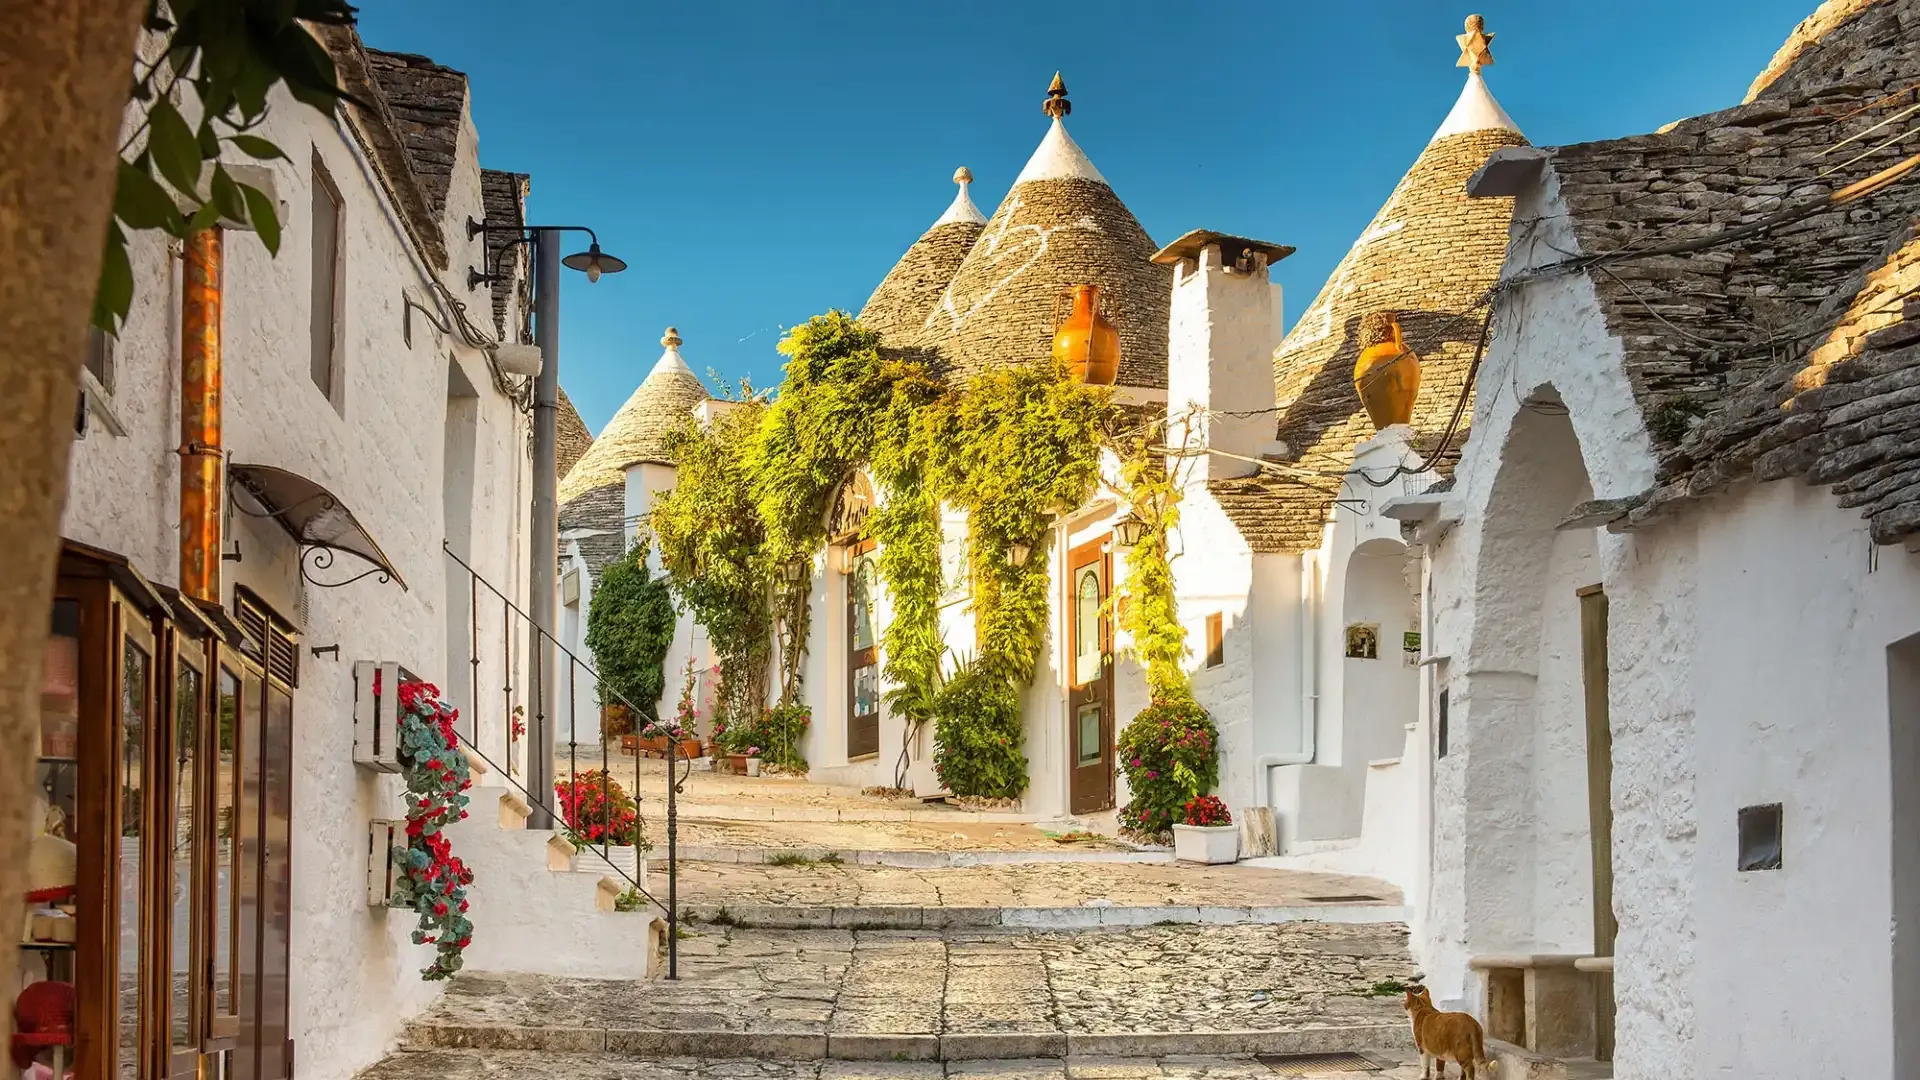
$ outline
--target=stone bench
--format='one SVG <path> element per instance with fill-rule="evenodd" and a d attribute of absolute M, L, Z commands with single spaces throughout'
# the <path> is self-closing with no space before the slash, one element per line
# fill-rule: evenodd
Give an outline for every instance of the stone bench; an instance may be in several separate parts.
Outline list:
<path fill-rule="evenodd" d="M 1611 959 L 1564 954 L 1494 954 L 1469 957 L 1469 968 L 1486 973 L 1485 1017 L 1487 1038 L 1509 1043 L 1539 1054 L 1561 1058 L 1593 1056 L 1595 1048 L 1595 964 L 1604 960 L 1606 973 L 1611 973 Z"/>

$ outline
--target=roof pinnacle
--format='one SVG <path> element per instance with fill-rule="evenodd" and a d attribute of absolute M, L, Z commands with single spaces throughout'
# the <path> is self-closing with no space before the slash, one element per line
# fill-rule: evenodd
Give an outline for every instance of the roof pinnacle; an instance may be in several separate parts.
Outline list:
<path fill-rule="evenodd" d="M 1054 76 L 1047 92 L 1047 99 L 1043 105 L 1043 112 L 1056 121 L 1070 114 L 1071 106 L 1061 73 L 1057 71 Z"/>
<path fill-rule="evenodd" d="M 675 327 L 668 326 L 659 344 L 668 349 L 676 349 L 682 344 L 683 340 Z"/>
<path fill-rule="evenodd" d="M 1490 47 L 1495 35 L 1485 32 L 1485 20 L 1481 14 L 1471 14 L 1465 21 L 1466 33 L 1455 36 L 1462 53 L 1455 66 L 1469 68 L 1470 72 L 1477 75 L 1481 68 L 1495 64 Z"/>
<path fill-rule="evenodd" d="M 953 181 L 963 189 L 974 180 L 974 176 L 969 168 L 964 165 L 956 169 L 953 175 Z"/>

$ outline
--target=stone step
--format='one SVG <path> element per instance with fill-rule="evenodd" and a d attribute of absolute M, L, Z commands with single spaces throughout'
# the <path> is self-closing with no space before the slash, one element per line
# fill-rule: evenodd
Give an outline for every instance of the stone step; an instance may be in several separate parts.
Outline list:
<path fill-rule="evenodd" d="M 960 907 L 897 905 L 868 905 L 682 904 L 680 916 L 684 926 L 709 925 L 770 929 L 933 930 L 994 928 L 1066 930 L 1175 925 L 1209 925 L 1276 924 L 1292 922 L 1369 923 L 1404 923 L 1408 917 L 1406 906 L 1394 904 L 1327 904 L 1282 906 L 1150 905 L 1113 904 L 1029 907 Z"/>
<path fill-rule="evenodd" d="M 414 1050 L 520 1051 L 547 1054 L 610 1054 L 641 1058 L 730 1058 L 777 1061 L 950 1061 L 1052 1059 L 1086 1056 L 1133 1058 L 1325 1054 L 1411 1047 L 1406 1023 L 1333 1025 L 1270 1030 L 1087 1032 L 1037 1031 L 955 1031 L 939 1033 L 677 1030 L 629 1028 L 487 1026 L 434 1022 L 408 1025 L 404 1046 Z"/>
<path fill-rule="evenodd" d="M 878 807 L 846 808 L 778 805 L 692 804 L 678 805 L 677 814 L 684 820 L 825 823 L 872 823 L 905 822 L 949 824 L 1035 824 L 1056 822 L 1058 818 L 1010 811 L 974 811 L 959 809 L 900 808 L 896 809 Z"/>
<path fill-rule="evenodd" d="M 361 1074 L 360 1080 L 549 1080 L 557 1075 L 572 1080 L 950 1080 L 1073 1080 L 1125 1078 L 1136 1080 L 1273 1080 L 1277 1070 L 1251 1056 L 1174 1056 L 1163 1058 L 1123 1058 L 1079 1055 L 1047 1059 L 924 1061 L 822 1059 L 786 1060 L 669 1057 L 646 1059 L 606 1053 L 564 1053 L 500 1050 L 400 1051 Z M 1354 1062 L 1327 1063 L 1342 1080 L 1408 1080 L 1420 1076 L 1420 1065 L 1412 1051 L 1373 1049 L 1364 1053 L 1373 1068 L 1356 1067 Z"/>
<path fill-rule="evenodd" d="M 1165 864 L 1175 862 L 1172 853 L 1166 850 L 1098 851 L 1077 850 L 1039 851 L 958 851 L 839 849 L 816 847 L 747 846 L 708 844 L 680 844 L 677 856 L 680 861 L 748 865 L 777 865 L 802 862 L 923 869 L 974 867 L 978 866 L 1089 863 L 1122 864 Z M 665 861 L 665 847 L 659 844 L 650 855 L 656 863 Z"/>

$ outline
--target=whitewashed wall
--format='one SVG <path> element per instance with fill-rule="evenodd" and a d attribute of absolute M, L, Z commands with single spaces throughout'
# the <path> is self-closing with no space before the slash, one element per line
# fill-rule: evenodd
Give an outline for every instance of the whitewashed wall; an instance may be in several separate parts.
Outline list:
<path fill-rule="evenodd" d="M 1533 284 L 1500 311 L 1445 537 L 1431 528 L 1435 654 L 1449 656 L 1438 681 L 1451 692 L 1451 754 L 1435 764 L 1431 885 L 1417 947 L 1438 996 L 1475 999 L 1481 989 L 1464 968 L 1469 955 L 1581 938 L 1568 898 L 1584 884 L 1577 868 L 1556 876 L 1538 850 L 1571 845 L 1585 815 L 1541 797 L 1556 781 L 1539 763 L 1574 760 L 1579 737 L 1555 720 L 1578 715 L 1577 611 L 1565 596 L 1576 584 L 1603 582 L 1609 599 L 1609 707 L 1612 725 L 1618 1075 L 1895 1076 L 1894 957 L 1888 929 L 1896 906 L 1913 911 L 1911 868 L 1895 862 L 1894 785 L 1911 783 L 1919 763 L 1893 756 L 1889 712 L 1911 717 L 1920 703 L 1890 700 L 1888 648 L 1920 631 L 1920 564 L 1897 548 L 1871 553 L 1864 522 L 1825 493 L 1791 481 L 1739 488 L 1638 533 L 1551 532 L 1584 477 L 1597 497 L 1628 496 L 1649 486 L 1653 462 L 1635 404 L 1587 279 L 1575 276 Z M 1522 196 L 1516 215 L 1518 241 L 1508 270 L 1576 249 L 1549 179 L 1546 191 Z M 1785 806 L 1783 869 L 1740 873 L 1735 852 L 1739 808 L 1777 802 Z M 1494 745 L 1518 732 L 1532 733 L 1523 751 Z M 1568 413 L 1522 408 L 1555 396 Z M 1522 751 L 1528 782 L 1513 779 Z"/>
<path fill-rule="evenodd" d="M 276 526 L 235 515 L 227 539 L 240 543 L 244 561 L 222 563 L 225 600 L 243 583 L 302 625 L 301 683 L 295 702 L 292 882 L 292 1028 L 304 1077 L 346 1077 L 382 1055 L 404 1021 L 438 992 L 416 976 L 428 951 L 407 944 L 404 916 L 369 909 L 365 902 L 366 822 L 401 813 L 398 781 L 358 770 L 351 764 L 351 667 L 355 659 L 394 659 L 450 689 L 471 681 L 471 671 L 448 671 L 447 561 L 441 551 L 445 437 L 450 363 L 478 393 L 471 502 L 472 562 L 524 606 L 525 422 L 494 387 L 481 354 L 415 320 L 412 347 L 403 340 L 403 295 L 438 311 L 425 268 L 408 246 L 393 210 L 351 137 L 278 93 L 264 134 L 293 159 L 272 163 L 285 233 L 279 258 L 271 258 L 251 232 L 228 232 L 225 247 L 225 443 L 234 462 L 275 465 L 314 479 L 342 498 L 394 562 L 408 588 L 367 579 L 339 590 L 308 589 L 302 618 L 294 543 Z M 64 535 L 124 554 L 154 580 L 177 583 L 179 267 L 160 242 L 141 236 L 131 247 L 139 295 L 119 344 L 115 393 L 109 406 L 127 430 L 119 437 L 97 424 L 74 451 Z M 338 412 L 309 378 L 310 159 L 317 153 L 341 193 L 345 274 L 344 395 Z M 463 122 L 448 221 L 481 215 L 473 129 Z M 465 290 L 463 267 L 481 262 L 480 243 L 449 225 L 447 238 L 454 269 L 444 277 L 475 313 L 491 311 L 485 292 Z M 503 686 L 506 674 L 485 643 L 495 627 L 483 627 L 481 685 Z M 499 706 L 480 717 L 483 746 L 505 742 Z M 342 579 L 361 569 L 344 556 L 322 578 Z M 338 642 L 339 659 L 313 657 L 306 647 Z"/>

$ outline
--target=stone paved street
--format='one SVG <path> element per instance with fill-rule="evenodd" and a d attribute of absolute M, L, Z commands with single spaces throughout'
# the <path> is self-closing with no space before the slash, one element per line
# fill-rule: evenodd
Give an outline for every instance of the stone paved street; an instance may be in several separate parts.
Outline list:
<path fill-rule="evenodd" d="M 414 1027 L 415 1044 L 560 1049 L 551 1042 L 527 1047 L 525 1029 L 579 1033 L 587 1040 L 564 1048 L 597 1049 L 588 1033 L 678 1031 L 825 1034 L 935 1035 L 998 1032 L 1077 1035 L 1265 1031 L 1405 1024 L 1398 997 L 1374 993 L 1413 976 L 1401 925 L 1292 923 L 1267 926 L 1179 926 L 1063 933 L 709 930 L 680 942 L 681 980 L 637 983 L 484 973 L 462 974 Z"/>
<path fill-rule="evenodd" d="M 825 864 L 767 865 L 687 863 L 680 866 L 679 897 L 684 906 L 739 908 L 752 905 L 816 905 L 840 907 L 902 905 L 955 908 L 1006 907 L 1078 907 L 1103 901 L 1120 906 L 1308 906 L 1326 903 L 1399 905 L 1399 892 L 1379 880 L 1321 873 L 1157 862 L 1048 862 L 923 869 Z"/>
<path fill-rule="evenodd" d="M 843 820 L 839 821 L 749 821 L 688 818 L 681 821 L 679 831 L 681 848 L 704 847 L 893 851 L 1052 852 L 1130 851 L 1130 846 L 1099 838 L 1056 839 L 1074 836 L 1072 825 L 984 821 L 964 811 L 941 812 L 952 820 L 930 821 Z M 659 855 L 664 851 L 664 820 L 661 806 L 649 803 L 649 829 Z"/>
<path fill-rule="evenodd" d="M 1057 1060 L 967 1061 L 948 1062 L 778 1061 L 685 1058 L 639 1059 L 619 1055 L 584 1053 L 559 1055 L 522 1051 L 435 1051 L 399 1053 L 363 1075 L 366 1080 L 543 1080 L 562 1075 L 569 1080 L 1268 1080 L 1279 1075 L 1266 1065 L 1247 1057 L 1081 1058 Z M 1291 1074 L 1314 1080 L 1410 1080 L 1421 1075 L 1417 1058 L 1407 1051 L 1370 1051 L 1366 1054 L 1379 1068 Z"/>

